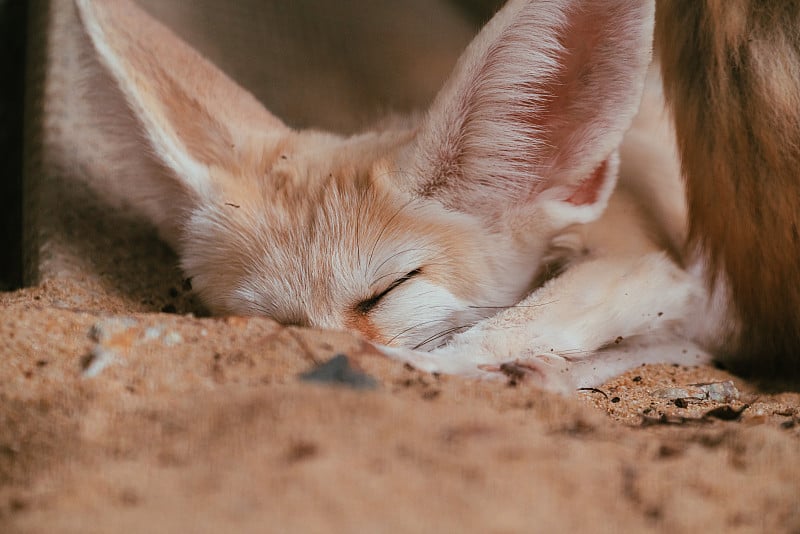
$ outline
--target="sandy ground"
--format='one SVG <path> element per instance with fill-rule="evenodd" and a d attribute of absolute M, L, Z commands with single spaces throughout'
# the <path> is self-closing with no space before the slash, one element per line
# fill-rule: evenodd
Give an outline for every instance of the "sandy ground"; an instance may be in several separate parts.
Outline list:
<path fill-rule="evenodd" d="M 563 399 L 513 381 L 480 382 L 425 374 L 378 356 L 370 346 L 350 334 L 286 328 L 265 319 L 196 318 L 188 285 L 164 262 L 149 299 L 136 292 L 86 300 L 88 284 L 51 279 L 38 288 L 0 295 L 0 529 L 4 532 L 534 532 L 637 532 L 800 532 L 800 394 L 761 392 L 745 381 L 709 367 L 690 369 L 667 366 L 641 367 L 597 389 Z M 350 374 L 334 373 L 334 384 L 301 377 L 339 353 L 348 356 Z M 718 387 L 722 403 L 702 398 L 708 391 L 691 384 L 729 381 L 735 386 Z M 156 244 L 152 258 L 171 257 Z"/>

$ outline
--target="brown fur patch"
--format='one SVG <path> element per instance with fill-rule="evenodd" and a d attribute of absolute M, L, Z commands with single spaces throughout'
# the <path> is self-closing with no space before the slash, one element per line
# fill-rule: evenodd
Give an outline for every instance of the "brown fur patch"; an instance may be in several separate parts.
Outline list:
<path fill-rule="evenodd" d="M 797 1 L 731 0 L 663 0 L 657 3 L 656 44 L 661 59 L 666 95 L 674 110 L 683 170 L 686 177 L 690 217 L 689 247 L 702 246 L 715 272 L 724 272 L 729 280 L 735 305 L 743 324 L 740 347 L 732 362 L 740 371 L 800 373 L 800 169 L 800 5 Z"/>

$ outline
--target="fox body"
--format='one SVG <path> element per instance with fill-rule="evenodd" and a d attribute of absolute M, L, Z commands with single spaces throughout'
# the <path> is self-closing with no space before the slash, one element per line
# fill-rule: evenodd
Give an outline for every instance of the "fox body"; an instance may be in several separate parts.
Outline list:
<path fill-rule="evenodd" d="M 707 290 L 707 262 L 684 254 L 686 218 L 678 160 L 657 74 L 649 71 L 654 14 L 653 2 L 569 0 L 510 0 L 465 50 L 451 77 L 423 117 L 386 123 L 379 129 L 350 137 L 291 129 L 168 30 L 130 3 L 77 0 L 84 26 L 101 61 L 143 133 L 132 142 L 146 144 L 145 156 L 128 158 L 139 173 L 132 198 L 179 253 L 181 266 L 213 313 L 269 316 L 283 323 L 355 330 L 384 347 L 384 352 L 427 370 L 479 375 L 492 374 L 511 361 L 550 389 L 564 391 L 594 384 L 643 362 L 700 363 L 735 346 L 739 328 L 725 289 Z"/>

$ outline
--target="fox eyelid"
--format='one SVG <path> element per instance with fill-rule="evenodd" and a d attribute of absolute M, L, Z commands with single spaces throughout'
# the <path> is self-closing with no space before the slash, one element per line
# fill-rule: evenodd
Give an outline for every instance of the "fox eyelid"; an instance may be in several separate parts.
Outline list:
<path fill-rule="evenodd" d="M 373 296 L 358 303 L 355 308 L 358 313 L 365 315 L 369 313 L 372 309 L 376 307 L 381 300 L 393 290 L 410 279 L 422 273 L 421 268 L 417 268 L 397 279 L 393 282 L 383 291 Z"/>

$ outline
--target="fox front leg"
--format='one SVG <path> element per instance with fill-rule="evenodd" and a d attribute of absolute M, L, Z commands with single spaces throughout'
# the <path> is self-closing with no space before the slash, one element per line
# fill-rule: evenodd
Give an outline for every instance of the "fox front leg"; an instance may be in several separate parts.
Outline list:
<path fill-rule="evenodd" d="M 675 363 L 696 365 L 710 360 L 709 356 L 692 340 L 706 303 L 706 294 L 701 283 L 658 252 L 638 258 L 624 259 L 594 259 L 576 265 L 532 294 L 521 302 L 453 337 L 447 345 L 427 353 L 389 348 L 387 354 L 408 362 L 423 370 L 471 376 L 488 376 L 511 372 L 524 375 L 545 389 L 566 393 L 581 387 L 591 387 L 642 363 Z"/>

